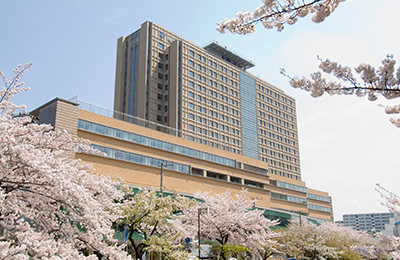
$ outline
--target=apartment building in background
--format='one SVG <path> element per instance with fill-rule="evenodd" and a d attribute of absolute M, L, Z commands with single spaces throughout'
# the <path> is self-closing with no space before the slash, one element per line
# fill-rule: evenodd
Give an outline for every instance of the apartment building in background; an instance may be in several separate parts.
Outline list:
<path fill-rule="evenodd" d="M 223 150 L 242 155 L 269 163 L 268 173 L 296 180 L 301 180 L 295 100 L 280 89 L 245 71 L 254 66 L 253 62 L 237 54 L 217 42 L 212 42 L 202 48 L 178 36 L 154 23 L 146 21 L 137 31 L 128 36 L 118 38 L 114 110 L 124 113 L 115 116 L 124 119 L 125 114 L 139 118 L 130 117 L 130 121 L 192 141 Z"/>
<path fill-rule="evenodd" d="M 151 189 L 162 189 L 165 194 L 175 190 L 184 195 L 191 196 L 196 192 L 223 193 L 226 189 L 237 195 L 244 188 L 248 190 L 249 199 L 258 199 L 254 206 L 263 210 L 266 217 L 281 220 L 282 226 L 292 219 L 301 218 L 317 223 L 333 221 L 332 202 L 329 193 L 308 187 L 301 177 L 299 155 L 295 100 L 279 89 L 246 72 L 255 64 L 214 41 L 202 48 L 151 22 L 144 22 L 140 29 L 128 36 L 118 38 L 114 110 L 109 110 L 77 99 L 67 100 L 55 98 L 30 113 L 39 118 L 39 123 L 50 123 L 57 129 L 65 129 L 72 135 L 89 140 L 103 155 L 96 154 L 76 153 L 74 157 L 94 165 L 97 173 L 122 178 L 133 187 L 145 187 Z"/>
<path fill-rule="evenodd" d="M 400 226 L 400 216 L 392 212 L 388 212 L 384 213 L 374 213 L 352 214 L 347 214 L 343 215 L 343 221 L 336 221 L 335 223 L 341 224 L 347 227 L 351 227 L 356 230 L 360 231 L 364 231 L 370 233 L 379 232 L 385 235 L 390 236 L 399 236 Z"/>

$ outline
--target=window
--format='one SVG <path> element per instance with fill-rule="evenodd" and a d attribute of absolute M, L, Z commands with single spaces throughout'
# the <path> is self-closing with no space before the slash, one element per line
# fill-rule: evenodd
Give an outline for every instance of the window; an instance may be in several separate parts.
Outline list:
<path fill-rule="evenodd" d="M 193 131 L 194 131 L 194 126 L 189 124 L 188 126 L 188 130 Z"/>
<path fill-rule="evenodd" d="M 194 104 L 192 103 L 188 103 L 188 107 L 191 109 L 194 109 Z"/>
<path fill-rule="evenodd" d="M 164 45 L 162 43 L 158 43 L 158 47 L 161 49 L 164 49 Z"/>
<path fill-rule="evenodd" d="M 164 68 L 162 63 L 159 62 L 158 64 L 158 68 L 163 69 Z"/>
<path fill-rule="evenodd" d="M 162 105 L 157 105 L 157 110 L 162 111 Z"/>
<path fill-rule="evenodd" d="M 164 97 L 160 94 L 157 94 L 157 98 L 158 100 L 162 100 L 163 98 Z"/>
<path fill-rule="evenodd" d="M 194 93 L 192 92 L 188 92 L 188 96 L 191 98 L 194 98 Z"/>
<path fill-rule="evenodd" d="M 188 64 L 193 67 L 194 67 L 194 62 L 190 60 L 189 59 Z"/>
<path fill-rule="evenodd" d="M 162 80 L 163 80 L 163 74 L 159 73 L 158 74 L 158 78 Z"/>
<path fill-rule="evenodd" d="M 161 53 L 158 54 L 158 55 L 160 59 L 163 59 L 164 57 L 165 56 Z"/>
<path fill-rule="evenodd" d="M 194 120 L 194 115 L 189 113 L 188 116 L 189 119 Z"/>
<path fill-rule="evenodd" d="M 194 57 L 194 52 L 192 50 L 188 50 L 190 51 L 188 52 L 190 56 Z"/>
<path fill-rule="evenodd" d="M 161 122 L 162 120 L 162 116 L 158 115 L 157 116 L 157 121 Z"/>
<path fill-rule="evenodd" d="M 162 90 L 163 89 L 163 85 L 159 83 L 158 82 L 158 87 L 157 85 L 158 89 Z"/>
<path fill-rule="evenodd" d="M 189 81 L 189 87 L 194 87 L 194 82 Z"/>
<path fill-rule="evenodd" d="M 194 72 L 189 70 L 188 74 L 190 75 L 188 76 L 194 77 Z"/>

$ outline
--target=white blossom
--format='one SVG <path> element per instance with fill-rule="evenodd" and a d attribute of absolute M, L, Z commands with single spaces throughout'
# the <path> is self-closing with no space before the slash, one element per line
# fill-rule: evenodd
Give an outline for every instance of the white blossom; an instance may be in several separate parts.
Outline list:
<path fill-rule="evenodd" d="M 16 114 L 18 110 L 25 107 L 11 104 L 11 98 L 17 93 L 27 90 L 20 81 L 21 76 L 33 63 L 19 66 L 13 71 L 17 74 L 9 80 L 0 72 L 5 86 L 0 92 L 0 228 L 3 234 L 0 238 L 0 259 L 98 259 L 93 253 L 111 259 L 128 259 L 127 255 L 117 245 L 111 225 L 120 216 L 118 205 L 114 202 L 122 199 L 122 193 L 115 188 L 115 183 L 108 178 L 96 175 L 92 166 L 68 157 L 69 154 L 79 152 L 79 150 L 94 152 L 90 147 L 88 142 L 75 139 L 64 131 L 54 131 L 50 125 L 40 125 L 33 123 L 30 116 Z M 88 253 L 86 257 L 82 252 Z"/>
<path fill-rule="evenodd" d="M 355 95 L 359 97 L 367 96 L 368 100 L 373 101 L 377 100 L 380 95 L 387 99 L 394 99 L 400 97 L 400 68 L 395 69 L 395 62 L 393 55 L 389 55 L 382 61 L 382 65 L 376 69 L 371 65 L 363 63 L 354 68 L 355 75 L 350 67 L 341 65 L 328 59 L 320 61 L 319 69 L 323 72 L 334 76 L 338 82 L 328 80 L 322 76 L 322 72 L 316 72 L 310 75 L 310 79 L 294 77 L 289 79 L 292 87 L 301 89 L 310 92 L 311 97 L 319 97 L 326 93 L 330 95 Z M 385 106 L 385 112 L 388 114 L 398 114 L 400 111 L 400 105 Z M 400 120 L 393 118 L 389 119 L 395 126 L 400 127 Z"/>
<path fill-rule="evenodd" d="M 260 20 L 266 29 L 271 29 L 275 27 L 278 31 L 282 31 L 286 23 L 290 25 L 294 24 L 298 19 L 306 16 L 311 13 L 313 13 L 312 21 L 318 23 L 324 21 L 331 13 L 335 11 L 339 4 L 346 0 L 318 0 L 300 1 L 296 2 L 295 0 L 262 0 L 263 4 L 260 6 L 252 13 L 248 11 L 244 13 L 240 12 L 236 13 L 236 18 L 226 19 L 225 22 L 219 22 L 217 25 L 217 30 L 222 33 L 226 31 L 235 34 L 241 34 L 254 33 L 256 30 L 255 26 Z"/>
<path fill-rule="evenodd" d="M 195 206 L 183 210 L 183 216 L 175 221 L 174 225 L 176 232 L 180 232 L 182 237 L 196 237 L 198 230 L 199 211 L 203 211 L 200 214 L 200 235 L 201 239 L 208 239 L 214 241 L 218 241 L 221 245 L 230 244 L 235 244 L 247 247 L 257 255 L 262 251 L 272 248 L 275 243 L 272 239 L 280 235 L 270 230 L 270 228 L 278 224 L 278 221 L 272 221 L 264 217 L 263 210 L 253 209 L 255 201 L 251 201 L 251 203 L 246 202 L 247 190 L 243 190 L 241 195 L 236 196 L 236 199 L 233 199 L 230 191 L 225 191 L 224 193 L 213 196 L 209 193 L 196 193 L 195 198 L 201 200 Z"/>

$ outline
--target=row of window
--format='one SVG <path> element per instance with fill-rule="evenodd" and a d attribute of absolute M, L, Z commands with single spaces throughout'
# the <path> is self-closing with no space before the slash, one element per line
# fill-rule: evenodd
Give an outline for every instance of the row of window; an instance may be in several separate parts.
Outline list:
<path fill-rule="evenodd" d="M 274 116 L 270 114 L 264 112 L 260 110 L 258 110 L 258 115 L 261 117 L 266 118 L 272 121 L 274 121 L 280 124 L 282 124 L 282 123 L 281 119 L 277 118 L 274 118 Z M 282 116 L 287 119 L 291 119 L 289 120 L 293 121 L 293 117 L 289 117 L 287 114 L 283 113 L 282 112 Z M 289 127 L 289 124 L 283 121 L 283 125 Z M 280 115 L 280 113 L 275 113 L 278 114 Z M 269 108 L 268 106 L 267 109 Z M 272 110 L 271 112 L 273 112 Z M 277 112 L 279 112 L 278 110 Z"/>
<path fill-rule="evenodd" d="M 260 139 L 260 143 L 262 144 L 269 145 L 271 147 L 273 147 L 279 149 L 283 151 L 284 150 L 289 153 L 296 154 L 296 150 L 279 144 L 275 144 L 274 142 L 268 141 L 264 139 Z"/>
<path fill-rule="evenodd" d="M 206 57 L 199 54 L 197 54 L 197 59 L 205 63 L 206 61 Z M 211 66 L 215 68 L 217 68 L 217 63 L 209 59 L 208 64 Z M 219 68 L 220 71 L 226 73 L 227 73 L 227 68 L 220 65 Z M 230 76 L 237 78 L 237 73 L 234 72 L 230 70 L 229 72 Z M 188 53 L 190 56 L 195 57 L 195 55 L 194 51 L 190 50 L 189 49 Z M 194 61 L 189 61 L 189 65 L 191 64 L 190 62 L 194 63 L 192 62 Z M 195 64 L 191 65 L 192 66 Z"/>
<path fill-rule="evenodd" d="M 240 154 L 240 150 L 235 148 L 230 148 L 232 147 L 225 145 L 227 144 L 221 144 L 215 143 L 215 142 L 211 140 L 212 141 L 208 141 L 205 139 L 199 138 L 195 138 L 194 136 L 189 135 L 187 139 L 191 141 L 195 141 L 195 139 L 197 139 L 197 142 L 201 144 L 208 145 L 212 147 L 218 148 L 223 150 L 232 152 L 233 153 Z"/>
<path fill-rule="evenodd" d="M 297 167 L 289 165 L 290 164 L 286 164 L 279 162 L 278 162 L 274 160 L 269 160 L 269 165 L 271 166 L 275 166 L 283 168 L 286 168 L 286 170 L 292 170 L 296 172 L 297 172 Z"/>
<path fill-rule="evenodd" d="M 202 72 L 206 73 L 206 67 L 202 66 L 199 64 L 198 63 L 197 68 L 198 70 Z M 210 70 L 209 69 L 208 74 L 211 76 L 218 78 L 218 76 L 217 72 Z M 228 82 L 228 80 L 226 76 L 220 74 L 219 77 L 220 80 L 223 81 Z M 188 61 L 189 66 L 194 67 L 195 67 L 195 65 L 193 61 L 189 60 Z M 237 87 L 237 82 L 230 80 L 230 84 L 236 87 Z M 236 75 L 238 74 L 234 73 L 235 74 L 235 78 L 238 76 Z M 232 74 L 231 76 L 233 76 Z"/>
<path fill-rule="evenodd" d="M 219 125 L 222 131 L 230 132 L 228 131 L 231 130 L 231 133 L 234 134 L 239 135 L 239 130 L 236 129 L 232 127 L 230 130 L 229 126 L 228 126 L 221 124 Z M 207 119 L 199 116 L 198 115 L 197 120 L 198 122 L 203 124 L 207 124 Z M 214 127 L 218 129 L 218 123 L 211 120 L 208 120 L 209 124 L 209 126 Z M 195 115 L 190 113 L 188 113 L 188 119 L 193 120 L 195 120 Z"/>
<path fill-rule="evenodd" d="M 228 116 L 221 114 L 220 115 L 220 119 L 235 125 L 239 126 L 239 120 L 238 120 L 234 118 L 229 118 Z M 207 108 L 205 107 L 197 106 L 197 108 L 198 112 L 202 113 L 207 114 Z M 215 117 L 218 118 L 218 113 L 210 109 L 209 108 L 209 113 L 210 115 Z M 188 108 L 193 109 L 195 109 L 195 107 L 194 103 L 188 102 Z M 225 107 L 226 109 L 224 110 L 228 111 L 228 109 L 229 108 Z"/>
<path fill-rule="evenodd" d="M 293 184 L 280 181 L 276 181 L 276 186 L 283 188 L 284 188 L 288 189 L 302 192 L 307 193 L 307 187 L 297 185 Z"/>
<path fill-rule="evenodd" d="M 139 154 L 133 153 L 111 148 L 93 144 L 91 146 L 96 149 L 106 154 L 106 156 L 112 158 L 131 162 L 144 165 L 156 167 L 160 167 L 161 163 L 165 161 L 164 160 Z M 190 165 L 183 164 L 175 162 L 165 165 L 165 168 L 171 170 L 175 171 L 190 174 Z"/>
<path fill-rule="evenodd" d="M 197 90 L 202 92 L 207 93 L 206 89 L 206 87 L 199 85 L 197 85 Z M 218 97 L 218 93 L 217 92 L 210 89 L 208 94 L 211 96 Z M 238 92 L 233 90 L 234 89 L 230 89 L 230 94 L 237 97 L 238 96 Z M 228 88 L 222 85 L 220 85 L 220 90 L 227 92 L 228 92 Z M 195 86 L 194 82 L 190 81 L 188 83 L 189 87 L 195 88 L 193 87 Z"/>
<path fill-rule="evenodd" d="M 270 124 L 264 121 L 260 120 L 259 121 L 259 125 L 267 127 L 270 129 L 274 130 L 275 128 L 273 124 Z M 289 128 L 290 126 L 290 129 L 294 129 L 294 125 L 292 124 L 287 123 L 287 122 L 276 119 L 276 122 L 279 124 L 285 125 L 284 126 Z M 279 128 L 277 127 L 276 127 L 277 129 Z"/>
<path fill-rule="evenodd" d="M 296 146 L 296 143 L 293 141 L 291 141 L 285 138 L 277 138 L 277 140 L 293 146 Z M 272 141 L 268 141 L 265 139 L 261 138 L 259 139 L 261 144 L 267 144 L 268 142 L 269 146 L 275 147 L 275 143 L 271 142 Z M 278 135 L 277 137 L 279 137 Z"/>
<path fill-rule="evenodd" d="M 314 194 L 307 194 L 308 198 L 321 201 L 330 203 L 331 201 L 330 197 L 323 196 Z"/>
<path fill-rule="evenodd" d="M 279 94 L 275 93 L 274 93 L 270 90 L 266 88 L 265 87 L 265 92 L 268 94 L 272 95 L 276 98 L 278 99 L 282 98 L 280 99 L 284 102 L 286 102 L 291 105 L 292 105 L 292 101 L 290 100 L 289 100 L 283 96 L 279 97 L 281 96 Z M 257 85 L 257 88 L 262 91 L 264 91 L 264 87 L 259 85 Z"/>
<path fill-rule="evenodd" d="M 197 100 L 204 103 L 207 103 L 207 98 L 203 96 L 199 95 L 196 95 L 194 92 L 188 91 L 188 97 L 190 98 L 194 98 L 197 96 Z M 238 106 L 238 101 L 233 99 L 228 99 L 228 97 L 221 94 L 220 95 L 220 99 L 225 102 L 227 102 L 229 101 L 231 105 Z M 209 104 L 213 106 L 218 107 L 218 103 L 210 99 L 209 100 Z M 228 111 L 228 107 L 221 104 L 220 107 L 220 109 Z M 215 94 L 217 93 L 215 92 L 214 92 Z M 237 111 L 236 113 L 238 113 Z"/>
<path fill-rule="evenodd" d="M 265 130 L 261 129 L 259 131 L 260 135 L 264 135 L 269 137 L 273 139 L 277 138 L 275 139 L 277 140 L 285 143 L 294 145 L 294 142 L 288 139 L 283 137 L 276 134 L 274 134 L 270 132 L 266 132 Z"/>
<path fill-rule="evenodd" d="M 272 192 L 270 192 L 270 197 L 274 199 L 276 199 L 288 201 L 297 203 L 306 204 L 308 203 L 307 199 L 305 198 L 298 197 L 289 195 L 283 194 Z"/>
<path fill-rule="evenodd" d="M 269 171 L 270 171 L 270 173 L 284 177 L 285 177 L 297 180 L 298 178 L 298 176 L 288 173 L 286 173 L 282 171 L 276 170 L 271 168 Z M 261 161 L 268 162 L 268 159 L 266 158 L 261 158 Z"/>
<path fill-rule="evenodd" d="M 203 82 L 206 83 L 207 81 L 206 77 L 203 76 L 199 74 L 198 73 L 197 78 L 198 80 Z M 209 85 L 216 87 L 217 87 L 218 83 L 217 82 L 210 79 L 209 80 Z M 195 75 L 194 71 L 188 70 L 188 74 L 189 76 L 194 78 L 195 76 Z M 237 82 L 230 80 L 230 85 L 237 87 Z M 226 82 L 228 82 L 228 79 L 225 77 L 220 76 L 220 80 Z M 215 75 L 216 77 L 216 74 Z"/>
<path fill-rule="evenodd" d="M 330 207 L 320 206 L 321 205 L 308 204 L 308 209 L 316 210 L 318 211 L 329 212 L 329 213 L 331 212 L 331 208 Z"/>
<path fill-rule="evenodd" d="M 281 159 L 286 159 L 288 161 L 296 163 L 297 161 L 297 159 L 283 154 L 278 153 L 272 150 L 269 150 L 269 155 L 272 156 L 276 157 L 276 156 Z M 268 150 L 264 148 L 260 148 L 260 152 L 266 154 L 268 154 Z"/>
<path fill-rule="evenodd" d="M 282 105 L 278 102 L 277 101 L 273 101 L 273 100 L 267 97 L 263 97 L 265 96 L 259 93 L 257 93 L 257 98 L 264 100 L 265 100 L 270 103 L 275 105 L 276 106 L 280 108 L 282 107 L 282 109 L 291 112 L 289 113 L 293 113 L 293 109 L 288 107 L 287 106 L 282 104 Z"/>
<path fill-rule="evenodd" d="M 211 131 L 204 128 L 199 127 L 198 126 L 197 131 L 198 134 L 207 135 L 207 131 L 209 137 L 219 139 L 224 142 L 229 142 L 229 138 L 230 139 L 232 144 L 235 145 L 239 146 L 239 140 L 234 138 L 231 138 L 225 135 L 221 134 L 220 133 Z M 189 130 L 194 131 L 195 127 L 193 125 L 189 125 L 188 128 Z"/>
<path fill-rule="evenodd" d="M 270 113 L 275 113 L 276 115 L 281 116 L 284 118 L 288 119 L 288 120 L 292 121 L 294 120 L 293 117 L 286 114 L 276 109 L 274 109 L 271 107 L 261 102 L 259 102 L 257 103 L 259 108 L 265 109 L 266 107 L 266 110 L 272 112 Z"/>
<path fill-rule="evenodd" d="M 276 131 L 280 133 L 282 133 L 293 138 L 295 137 L 295 134 L 292 132 L 285 130 L 285 128 L 282 132 L 282 128 L 276 127 Z M 275 134 L 274 134 L 263 129 L 259 129 L 260 136 L 261 135 L 265 135 L 265 136 L 267 135 L 272 138 L 275 138 Z"/>
<path fill-rule="evenodd" d="M 147 146 L 180 154 L 220 164 L 232 167 L 236 167 L 235 160 L 205 152 L 186 147 L 144 136 L 121 130 L 91 122 L 79 119 L 78 122 L 78 129 L 92 132 L 123 140 Z"/>

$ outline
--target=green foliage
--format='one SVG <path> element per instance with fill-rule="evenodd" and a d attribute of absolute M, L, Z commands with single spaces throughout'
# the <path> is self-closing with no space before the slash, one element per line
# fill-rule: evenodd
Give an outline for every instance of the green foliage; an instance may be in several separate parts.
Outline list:
<path fill-rule="evenodd" d="M 245 259 L 248 252 L 250 252 L 250 249 L 244 246 L 235 244 L 223 244 L 225 245 L 217 244 L 219 245 L 215 245 L 212 247 L 213 255 L 216 257 L 221 257 L 224 259 L 229 259 L 233 257 L 237 259 Z"/>

